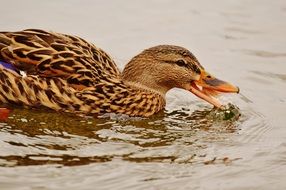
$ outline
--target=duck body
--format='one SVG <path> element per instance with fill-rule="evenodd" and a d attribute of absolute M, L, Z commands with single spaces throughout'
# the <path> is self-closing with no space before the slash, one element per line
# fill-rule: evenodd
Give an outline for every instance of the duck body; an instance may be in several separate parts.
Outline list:
<path fill-rule="evenodd" d="M 38 30 L 27 30 L 19 32 L 4 32 L 0 33 L 0 59 L 5 65 L 0 66 L 0 102 L 27 106 L 32 107 L 45 106 L 54 110 L 87 114 L 97 114 L 113 112 L 127 114 L 133 116 L 149 116 L 157 112 L 163 108 L 165 104 L 165 100 L 161 95 L 142 90 L 135 89 L 125 85 L 121 79 L 119 70 L 111 58 L 105 52 L 80 38 L 72 36 Z M 19 73 L 20 70 L 26 72 L 27 76 L 23 77 Z M 11 66 L 6 66 L 9 62 Z"/>
<path fill-rule="evenodd" d="M 194 56 L 186 49 L 176 46 L 159 46 L 145 50 L 140 54 L 132 59 L 126 66 L 123 72 L 121 73 L 114 62 L 109 55 L 99 48 L 78 37 L 74 36 L 34 29 L 30 29 L 18 32 L 0 32 L 0 103 L 22 105 L 26 107 L 35 107 L 44 106 L 59 111 L 85 114 L 90 115 L 106 113 L 117 113 L 126 114 L 132 116 L 139 116 L 148 117 L 158 112 L 164 108 L 165 104 L 165 95 L 168 90 L 175 87 L 184 88 L 192 92 L 193 87 L 186 85 L 195 80 L 199 81 L 201 73 L 202 67 Z M 235 86 L 230 90 L 223 90 L 226 92 L 236 92 Z M 177 60 L 182 55 L 188 62 Z M 220 91 L 213 84 L 215 91 Z M 23 71 L 25 75 L 21 75 Z"/>

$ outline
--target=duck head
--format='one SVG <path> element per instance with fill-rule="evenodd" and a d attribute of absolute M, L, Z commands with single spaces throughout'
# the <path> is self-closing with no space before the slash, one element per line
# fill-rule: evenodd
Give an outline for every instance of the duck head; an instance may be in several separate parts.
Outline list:
<path fill-rule="evenodd" d="M 239 88 L 229 83 L 219 79 L 208 73 L 191 52 L 182 47 L 170 45 L 160 45 L 145 50 L 133 58 L 131 60 L 125 67 L 122 73 L 122 78 L 125 83 L 154 91 L 163 95 L 164 96 L 171 88 L 180 88 L 192 92 L 193 94 L 217 107 L 221 107 L 222 106 L 218 100 L 213 97 L 216 95 L 222 93 L 239 93 Z"/>

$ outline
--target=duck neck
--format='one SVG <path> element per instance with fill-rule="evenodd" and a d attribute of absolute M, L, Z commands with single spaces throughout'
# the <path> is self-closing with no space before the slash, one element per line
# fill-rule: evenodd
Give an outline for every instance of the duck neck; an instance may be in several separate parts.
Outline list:
<path fill-rule="evenodd" d="M 163 99 L 165 100 L 165 96 L 166 92 L 161 90 L 157 90 L 156 88 L 151 88 L 145 85 L 141 84 L 137 82 L 129 81 L 124 81 L 125 85 L 126 85 L 131 88 L 142 92 L 147 92 L 158 95 Z"/>
<path fill-rule="evenodd" d="M 155 67 L 151 67 L 146 63 L 154 62 L 154 59 L 149 58 L 138 55 L 138 56 L 134 57 L 125 67 L 121 74 L 121 78 L 125 84 L 133 88 L 135 88 L 139 90 L 147 91 L 158 94 L 164 97 L 167 92 L 167 91 L 171 89 L 171 86 L 167 84 L 168 85 L 164 84 L 164 72 L 162 75 L 161 68 Z"/>
<path fill-rule="evenodd" d="M 165 94 L 152 88 L 146 86 L 135 82 L 125 81 L 124 83 L 126 86 L 128 90 L 128 96 L 126 96 L 124 101 L 127 103 L 123 105 L 125 111 L 121 113 L 124 113 L 134 116 L 139 116 L 148 117 L 162 110 L 165 106 L 166 105 Z"/>

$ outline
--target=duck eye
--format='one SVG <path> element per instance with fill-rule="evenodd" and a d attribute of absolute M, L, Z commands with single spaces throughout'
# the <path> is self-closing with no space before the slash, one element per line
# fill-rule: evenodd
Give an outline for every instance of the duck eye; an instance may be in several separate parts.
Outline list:
<path fill-rule="evenodd" d="M 177 60 L 176 63 L 177 65 L 182 67 L 185 66 L 186 66 L 186 62 L 184 60 L 180 59 L 181 60 Z"/>

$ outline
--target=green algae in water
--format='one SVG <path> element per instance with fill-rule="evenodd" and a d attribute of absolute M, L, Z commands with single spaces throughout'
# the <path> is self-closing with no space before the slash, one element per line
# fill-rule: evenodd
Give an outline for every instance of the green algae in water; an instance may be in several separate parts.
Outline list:
<path fill-rule="evenodd" d="M 238 107 L 234 105 L 229 103 L 221 108 L 213 109 L 210 113 L 210 115 L 214 120 L 219 121 L 235 121 L 241 116 L 240 111 Z"/>

